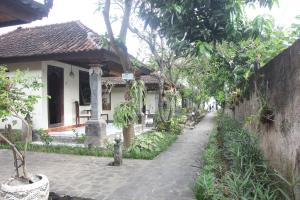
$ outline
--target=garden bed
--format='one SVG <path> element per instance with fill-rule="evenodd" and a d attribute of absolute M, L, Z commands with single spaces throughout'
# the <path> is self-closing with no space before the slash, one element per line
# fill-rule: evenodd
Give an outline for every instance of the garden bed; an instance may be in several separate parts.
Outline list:
<path fill-rule="evenodd" d="M 152 130 L 144 133 L 140 135 L 136 136 L 131 146 L 127 149 L 123 149 L 123 158 L 140 159 L 145 159 L 149 160 L 153 159 L 162 152 L 166 150 L 172 143 L 176 141 L 178 135 L 182 133 L 186 119 L 185 115 L 179 115 L 169 121 L 157 123 L 156 130 Z M 88 156 L 107 157 L 113 157 L 113 143 L 107 143 L 105 148 L 88 148 L 80 146 L 58 145 L 51 145 L 52 140 L 50 135 L 46 135 L 42 141 L 44 145 L 32 143 L 28 144 L 28 151 L 40 152 L 51 153 L 68 154 Z M 24 146 L 22 142 L 15 142 L 18 149 L 22 150 Z M 9 145 L 0 143 L 0 149 L 10 149 Z M 204 117 L 204 114 L 200 114 L 197 123 Z"/>
<path fill-rule="evenodd" d="M 213 132 L 210 137 L 209 143 L 203 155 L 203 165 L 200 176 L 196 179 L 195 191 L 197 199 L 205 200 L 238 199 L 270 199 L 274 200 L 279 199 L 285 199 L 289 194 L 282 189 L 284 185 L 280 175 L 276 173 L 267 166 L 259 147 L 257 137 L 244 130 L 239 123 L 226 116 L 219 114 L 217 121 L 217 127 Z"/>
<path fill-rule="evenodd" d="M 123 151 L 123 158 L 144 159 L 153 159 L 162 152 L 166 150 L 177 138 L 177 134 L 170 132 L 163 132 L 152 131 L 145 133 L 138 136 L 134 139 L 133 145 L 126 150 Z M 88 156 L 107 157 L 113 157 L 113 144 L 109 143 L 106 148 L 89 148 L 72 146 L 60 145 L 50 145 L 52 144 L 47 145 L 29 144 L 28 147 L 28 151 L 40 152 L 51 153 L 68 154 Z M 0 149 L 10 149 L 10 146 L 6 144 L 0 144 Z M 23 150 L 24 144 L 19 142 L 16 144 L 17 148 Z"/>

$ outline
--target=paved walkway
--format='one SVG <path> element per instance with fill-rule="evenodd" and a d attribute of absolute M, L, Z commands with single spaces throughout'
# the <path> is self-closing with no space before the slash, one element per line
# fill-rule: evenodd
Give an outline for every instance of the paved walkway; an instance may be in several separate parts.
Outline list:
<path fill-rule="evenodd" d="M 44 174 L 50 179 L 50 190 L 60 194 L 90 198 L 97 200 L 186 200 L 194 199 L 193 188 L 194 180 L 197 174 L 202 152 L 208 140 L 208 135 L 213 126 L 213 114 L 209 114 L 192 130 L 186 130 L 170 148 L 155 159 L 151 161 L 143 160 L 134 160 L 128 159 L 124 160 L 124 165 L 120 167 L 111 167 L 107 165 L 113 158 L 104 158 L 81 156 L 39 153 L 31 152 L 28 157 L 29 161 L 29 170 Z M 13 173 L 11 152 L 7 150 L 0 150 L 0 182 L 4 181 Z"/>

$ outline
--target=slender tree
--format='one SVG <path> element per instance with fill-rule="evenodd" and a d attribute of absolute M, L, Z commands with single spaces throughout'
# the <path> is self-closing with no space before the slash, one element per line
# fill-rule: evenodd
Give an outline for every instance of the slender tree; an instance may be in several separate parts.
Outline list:
<path fill-rule="evenodd" d="M 106 27 L 109 43 L 111 48 L 116 54 L 120 59 L 121 64 L 124 72 L 127 73 L 133 73 L 133 71 L 129 55 L 127 50 L 126 41 L 129 23 L 129 20 L 132 8 L 133 0 L 128 0 L 120 1 L 116 2 L 122 6 L 123 14 L 120 30 L 118 35 L 114 34 L 112 27 L 110 18 L 111 4 L 111 0 L 105 0 L 103 9 L 102 13 Z M 125 127 L 123 127 L 123 134 L 125 146 L 128 147 L 131 143 L 134 136 L 134 122 L 132 121 Z M 124 96 L 125 102 L 130 102 L 133 100 L 130 96 L 130 91 L 131 83 L 128 81 L 126 81 L 126 91 Z"/>

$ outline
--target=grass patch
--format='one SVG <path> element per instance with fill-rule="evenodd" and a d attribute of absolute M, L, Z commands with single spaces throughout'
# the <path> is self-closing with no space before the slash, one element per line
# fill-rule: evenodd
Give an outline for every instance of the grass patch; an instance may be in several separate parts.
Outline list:
<path fill-rule="evenodd" d="M 90 156 L 107 157 L 111 157 L 113 156 L 113 152 L 109 149 L 99 148 L 90 148 L 78 147 L 74 147 L 62 145 L 45 145 L 29 144 L 28 147 L 28 151 L 40 152 L 49 153 L 68 154 L 81 155 Z M 10 149 L 10 147 L 6 144 L 0 144 L 0 149 Z M 20 143 L 16 143 L 17 148 L 21 150 L 23 150 L 24 146 L 24 144 Z"/>
<path fill-rule="evenodd" d="M 285 199 L 282 194 L 279 181 L 274 171 L 269 168 L 265 162 L 259 147 L 257 137 L 251 134 L 242 128 L 240 124 L 227 116 L 219 114 L 217 121 L 217 129 L 214 130 L 210 137 L 209 143 L 203 155 L 203 167 L 200 176 L 197 178 L 195 186 L 195 193 L 198 200 L 245 199 L 259 199 L 268 200 Z"/>

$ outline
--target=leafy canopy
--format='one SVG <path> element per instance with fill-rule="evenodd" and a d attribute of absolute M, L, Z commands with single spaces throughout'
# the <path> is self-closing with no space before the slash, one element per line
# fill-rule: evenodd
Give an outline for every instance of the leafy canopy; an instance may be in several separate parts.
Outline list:
<path fill-rule="evenodd" d="M 262 6 L 271 8 L 278 0 L 196 0 L 163 0 L 165 1 L 157 0 L 142 0 L 140 8 L 140 16 L 145 20 L 145 26 L 150 26 L 155 29 L 159 29 L 160 33 L 169 39 L 169 43 L 175 40 L 183 40 L 192 43 L 199 41 L 214 42 L 231 39 L 232 40 L 243 37 L 247 28 L 244 12 L 245 5 L 252 3 L 258 3 Z"/>

